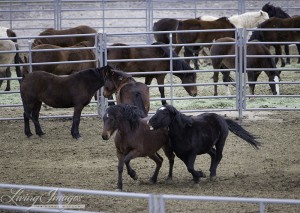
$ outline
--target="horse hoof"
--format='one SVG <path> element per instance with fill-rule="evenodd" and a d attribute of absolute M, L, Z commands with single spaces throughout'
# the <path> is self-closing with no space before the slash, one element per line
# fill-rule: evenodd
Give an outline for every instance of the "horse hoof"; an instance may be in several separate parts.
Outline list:
<path fill-rule="evenodd" d="M 122 189 L 119 188 L 114 191 L 121 192 L 122 192 Z"/>
<path fill-rule="evenodd" d="M 150 183 L 152 184 L 156 184 L 157 183 L 157 179 L 153 178 L 150 178 Z"/>
<path fill-rule="evenodd" d="M 135 177 L 134 175 L 133 180 L 138 180 L 138 177 L 135 173 Z"/>
<path fill-rule="evenodd" d="M 40 137 L 43 137 L 41 136 L 46 134 L 44 132 L 37 132 L 39 133 L 35 133 Z"/>
<path fill-rule="evenodd" d="M 216 181 L 217 179 L 217 177 L 215 176 L 210 176 L 210 181 Z"/>
<path fill-rule="evenodd" d="M 33 135 L 30 131 L 29 133 L 26 133 L 26 136 L 29 138 Z"/>
<path fill-rule="evenodd" d="M 173 181 L 171 177 L 169 177 L 165 180 L 166 184 L 171 184 Z"/>

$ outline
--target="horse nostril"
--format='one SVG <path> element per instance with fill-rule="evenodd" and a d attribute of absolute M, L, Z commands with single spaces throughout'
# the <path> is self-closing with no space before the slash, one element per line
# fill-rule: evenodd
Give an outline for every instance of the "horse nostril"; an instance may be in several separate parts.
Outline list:
<path fill-rule="evenodd" d="M 108 135 L 104 134 L 106 135 L 102 135 L 102 139 L 104 140 L 108 140 L 109 139 Z"/>

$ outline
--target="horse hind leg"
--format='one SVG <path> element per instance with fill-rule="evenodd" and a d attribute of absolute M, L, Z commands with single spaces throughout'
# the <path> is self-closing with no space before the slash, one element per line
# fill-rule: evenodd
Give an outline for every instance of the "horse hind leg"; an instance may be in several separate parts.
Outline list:
<path fill-rule="evenodd" d="M 34 106 L 33 110 L 32 111 L 32 119 L 34 123 L 35 127 L 36 134 L 41 137 L 41 136 L 45 134 L 42 130 L 41 127 L 40 123 L 39 122 L 39 114 L 42 104 L 42 102 L 37 102 Z"/>
<path fill-rule="evenodd" d="M 289 45 L 284 45 L 285 54 L 288 56 L 289 55 Z M 286 64 L 290 64 L 290 58 L 288 57 L 286 59 Z"/>
<path fill-rule="evenodd" d="M 150 181 L 151 183 L 155 183 L 157 182 L 157 178 L 159 173 L 159 171 L 162 165 L 163 159 L 158 153 L 156 153 L 154 154 L 149 156 L 149 158 L 153 160 L 154 162 L 155 160 L 156 166 L 155 170 L 154 172 L 151 178 L 150 177 Z"/>
<path fill-rule="evenodd" d="M 5 76 L 9 78 L 11 77 L 11 74 L 10 67 L 7 67 L 6 70 L 6 75 Z M 8 78 L 6 87 L 5 91 L 10 91 L 11 89 L 10 85 L 10 81 Z"/>
<path fill-rule="evenodd" d="M 33 134 L 31 133 L 29 121 L 30 120 L 28 115 L 25 111 L 23 114 L 24 120 L 24 132 L 25 134 L 28 138 L 32 136 Z"/>

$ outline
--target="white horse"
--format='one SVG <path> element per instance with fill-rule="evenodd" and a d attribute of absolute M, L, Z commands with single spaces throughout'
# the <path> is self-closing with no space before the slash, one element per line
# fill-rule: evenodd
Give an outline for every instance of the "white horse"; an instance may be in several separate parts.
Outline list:
<path fill-rule="evenodd" d="M 238 15 L 234 15 L 228 18 L 231 23 L 235 25 L 236 28 L 254 28 L 258 26 L 261 23 L 269 19 L 269 14 L 261 10 L 257 12 L 248 12 Z M 218 17 L 216 17 L 208 15 L 206 15 L 199 17 L 200 20 L 207 21 L 213 21 L 218 19 Z"/>
<path fill-rule="evenodd" d="M 1 53 L 1 51 L 14 51 L 18 50 L 17 41 L 17 39 L 15 39 L 16 35 L 11 29 L 4 27 L 0 27 L 0 38 L 9 38 L 9 40 L 0 40 L 0 64 L 17 64 L 21 61 L 20 60 L 18 53 Z M 0 78 L 12 77 L 11 76 L 10 66 L 6 67 L 2 66 L 1 68 L 0 66 Z M 19 78 L 21 75 L 20 67 L 16 65 L 16 69 L 17 75 Z M 7 83 L 5 91 L 9 91 L 10 89 L 10 80 L 7 80 Z M 0 88 L 1 86 L 4 80 L 0 80 Z"/>

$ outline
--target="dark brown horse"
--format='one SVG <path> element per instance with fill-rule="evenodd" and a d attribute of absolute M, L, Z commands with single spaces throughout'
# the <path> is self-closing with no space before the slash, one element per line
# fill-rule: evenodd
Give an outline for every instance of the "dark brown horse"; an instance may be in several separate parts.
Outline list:
<path fill-rule="evenodd" d="M 107 141 L 114 133 L 116 130 L 116 135 L 114 139 L 117 152 L 118 161 L 118 180 L 117 187 L 119 190 L 123 190 L 122 177 L 124 162 L 129 176 L 135 180 L 138 178 L 136 172 L 131 168 L 130 163 L 131 160 L 138 157 L 145 157 L 147 156 L 157 164 L 153 175 L 150 180 L 152 183 L 156 183 L 159 171 L 162 165 L 163 159 L 157 152 L 158 150 L 162 148 L 169 161 L 169 170 L 168 179 L 172 179 L 172 173 L 175 155 L 173 153 L 169 145 L 169 139 L 167 129 L 163 129 L 151 131 L 146 120 L 142 119 L 143 113 L 134 106 L 121 104 L 122 105 L 109 106 L 103 118 L 103 127 L 102 138 Z"/>
<path fill-rule="evenodd" d="M 176 59 L 177 54 L 173 52 L 173 58 L 172 68 L 170 68 L 170 60 L 142 61 L 108 62 L 109 65 L 116 69 L 122 70 L 126 72 L 148 72 L 165 71 L 169 71 L 173 68 L 173 71 L 183 71 L 183 72 L 173 73 L 176 76 L 180 78 L 183 84 L 189 84 L 196 83 L 196 72 L 184 72 L 185 70 L 193 70 L 184 60 Z M 111 45 L 115 47 L 119 46 L 122 48 L 109 48 L 107 51 L 107 56 L 108 60 L 133 59 L 139 59 L 162 58 L 170 58 L 170 52 L 169 48 L 165 47 L 156 46 L 156 44 L 162 44 L 160 43 L 154 43 L 152 47 L 131 47 L 125 44 L 118 43 Z M 133 76 L 140 77 L 145 77 L 145 84 L 150 85 L 153 78 L 156 78 L 157 82 L 160 86 L 159 89 L 161 96 L 161 98 L 165 98 L 164 90 L 163 86 L 166 73 L 144 74 L 140 73 Z M 188 93 L 192 96 L 197 96 L 197 86 L 183 86 Z M 162 104 L 166 104 L 166 100 L 162 100 Z"/>
<path fill-rule="evenodd" d="M 300 41 L 300 31 L 293 30 L 283 31 L 279 29 L 282 28 L 300 28 L 300 16 L 296 16 L 298 17 L 285 18 L 281 18 L 273 17 L 262 23 L 257 27 L 260 28 L 266 28 L 266 29 L 270 28 L 274 28 L 274 30 L 268 31 L 254 31 L 252 35 L 249 40 L 251 41 L 254 40 L 258 40 L 264 42 L 291 42 L 296 41 L 296 42 Z M 274 46 L 276 55 L 282 55 L 281 44 L 277 44 L 275 43 L 269 46 Z M 285 64 L 284 60 L 281 60 L 282 64 L 281 63 L 282 68 Z M 278 58 L 275 59 L 276 63 L 278 62 Z"/>
<path fill-rule="evenodd" d="M 137 81 L 130 75 L 122 71 L 112 70 L 105 70 L 105 81 L 103 93 L 104 97 L 109 98 L 115 93 L 116 97 L 117 104 L 127 104 L 137 106 L 137 108 L 143 112 L 143 117 L 146 117 L 149 111 L 150 107 L 150 102 L 149 87 L 145 84 Z"/>
<path fill-rule="evenodd" d="M 40 50 L 45 49 L 45 51 L 32 52 L 32 63 L 60 62 L 62 63 L 56 64 L 50 64 L 32 65 L 32 71 L 37 71 L 41 70 L 58 75 L 67 75 L 77 71 L 96 67 L 95 54 L 93 49 L 79 49 L 81 48 L 90 47 L 90 41 L 83 41 L 69 48 L 79 48 L 75 50 L 64 50 L 64 48 L 55 45 L 47 44 L 43 44 L 35 46 L 32 50 Z M 29 66 L 23 66 L 22 73 L 28 73 Z M 74 63 L 63 63 L 65 61 L 68 62 L 75 61 L 73 62 L 80 61 L 84 60 L 89 60 L 88 62 Z M 54 51 L 46 51 L 48 50 L 57 49 Z M 29 60 L 25 58 L 25 63 Z"/>
<path fill-rule="evenodd" d="M 285 12 L 281 7 L 275 6 L 269 3 L 268 1 L 262 8 L 263 11 L 267 12 L 270 18 L 272 17 L 283 18 L 290 18 L 290 15 Z M 284 45 L 284 48 L 286 55 L 289 55 L 289 45 Z M 298 51 L 299 56 L 300 54 L 300 44 L 296 44 L 297 49 Z M 288 64 L 290 64 L 290 57 L 287 57 L 286 62 Z M 298 63 L 300 63 L 300 56 L 298 59 Z M 284 62 L 282 58 L 281 59 L 283 65 L 284 63 Z"/>
<path fill-rule="evenodd" d="M 67 47 L 72 46 L 83 41 L 89 41 L 92 47 L 95 43 L 95 36 L 77 36 L 75 37 L 59 37 L 39 38 L 35 39 L 32 45 L 33 47 L 42 44 L 50 44 L 62 47 Z M 52 28 L 47 29 L 39 34 L 39 36 L 45 36 L 60 35 L 81 34 L 93 34 L 98 32 L 93 28 L 85 25 L 81 25 L 76 27 L 62 30 L 56 30 Z"/>
<path fill-rule="evenodd" d="M 246 59 L 247 61 L 247 68 L 262 68 L 258 71 L 247 71 L 248 81 L 252 82 L 256 82 L 258 78 L 262 71 L 266 68 L 276 68 L 275 62 L 271 55 L 270 51 L 265 45 L 261 44 L 247 44 L 247 55 L 268 55 L 271 57 L 266 57 L 254 58 L 250 57 Z M 211 47 L 211 56 L 226 55 L 235 55 L 235 45 L 233 44 L 228 45 L 220 44 L 216 44 Z M 212 64 L 214 69 L 230 69 L 236 67 L 235 62 L 235 57 L 227 57 L 225 58 L 212 58 Z M 278 82 L 280 78 L 279 73 L 276 69 L 275 71 L 265 71 L 268 77 L 270 82 Z M 279 94 L 279 84 L 270 84 L 270 87 L 274 95 Z M 224 38 L 216 39 L 216 43 L 221 42 L 235 42 L 235 39 L 227 37 Z M 251 83 L 249 86 L 250 90 L 250 94 L 254 95 L 255 84 Z M 218 83 L 218 78 L 219 72 L 214 72 L 213 78 L 215 83 Z M 223 80 L 225 81 L 227 80 L 230 72 L 223 72 L 224 77 Z M 215 87 L 214 95 L 218 95 L 217 90 L 217 84 Z"/>
<path fill-rule="evenodd" d="M 230 37 L 235 38 L 235 31 L 231 31 L 225 30 L 227 31 L 222 31 L 200 32 L 193 32 L 177 33 L 176 38 L 176 44 L 201 43 L 210 43 L 219 38 L 226 37 Z M 197 19 L 189 19 L 182 21 L 178 22 L 178 30 L 205 30 L 228 29 L 234 29 L 235 27 L 225 16 L 214 21 L 205 21 Z M 200 51 L 204 47 L 210 47 L 210 45 L 201 46 L 197 45 L 198 46 L 185 46 L 185 50 L 189 50 L 192 54 L 198 55 Z M 182 46 L 177 46 L 174 50 L 178 55 L 181 50 Z M 185 54 L 185 56 L 190 56 L 190 54 Z"/>
<path fill-rule="evenodd" d="M 39 113 L 43 102 L 49 106 L 56 108 L 69 108 L 74 107 L 73 122 L 71 130 L 71 135 L 76 139 L 80 137 L 79 130 L 78 131 L 81 113 L 83 109 L 91 100 L 96 91 L 104 85 L 104 77 L 103 72 L 112 68 L 107 66 L 100 68 L 92 68 L 74 73 L 68 76 L 59 76 L 43 71 L 33 72 L 23 76 L 20 89 L 24 112 L 24 122 L 25 126 L 24 131 L 29 138 L 32 134 L 30 130 L 29 121 L 31 119 L 35 126 L 36 135 L 42 136 L 44 133 L 41 128 L 39 121 Z"/>

